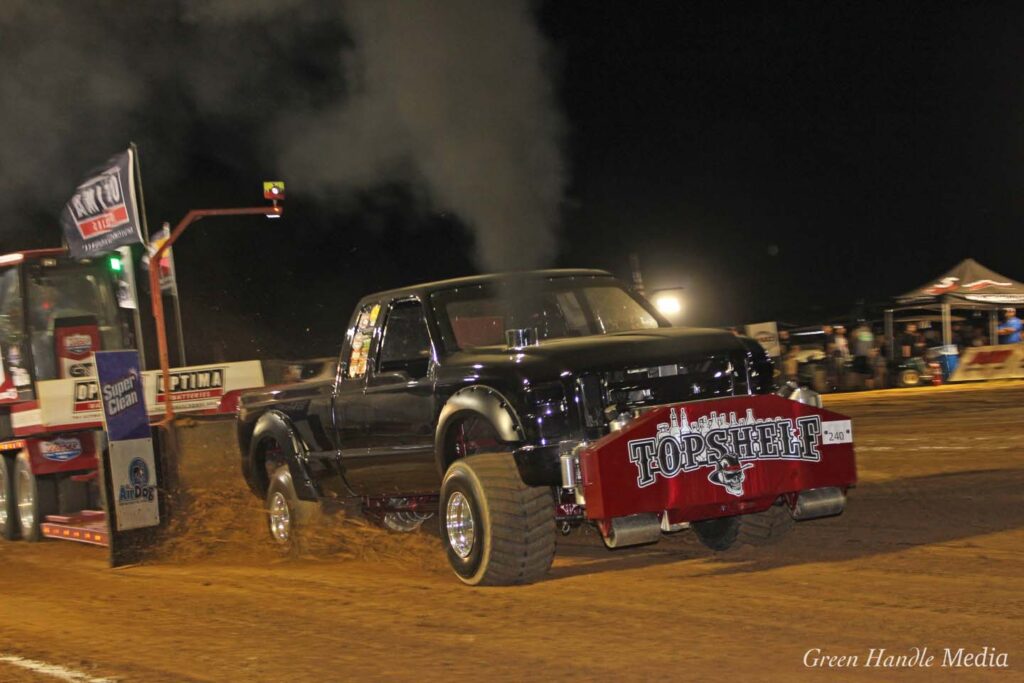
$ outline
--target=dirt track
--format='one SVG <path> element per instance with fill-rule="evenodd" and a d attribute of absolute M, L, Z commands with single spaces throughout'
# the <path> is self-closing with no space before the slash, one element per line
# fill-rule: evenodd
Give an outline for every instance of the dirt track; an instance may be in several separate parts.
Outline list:
<path fill-rule="evenodd" d="M 1008 654 L 1010 670 L 968 669 L 970 678 L 1020 677 L 1024 654 L 1024 383 L 1008 383 L 993 387 L 943 388 L 830 397 L 825 405 L 853 416 L 861 482 L 842 517 L 803 524 L 778 547 L 714 555 L 685 538 L 610 554 L 591 537 L 566 538 L 549 579 L 537 585 L 506 589 L 468 590 L 451 577 L 433 541 L 424 535 L 396 538 L 371 530 L 347 530 L 312 558 L 277 558 L 250 536 L 261 528 L 258 506 L 232 491 L 207 490 L 198 497 L 215 521 L 200 525 L 155 563 L 119 570 L 108 570 L 102 550 L 66 543 L 0 544 L 0 654 L 15 654 L 121 680 L 213 681 L 266 680 L 436 679 L 466 675 L 490 679 L 572 678 L 579 680 L 717 680 L 733 674 L 760 680 L 806 675 L 825 680 L 837 672 L 805 669 L 801 660 L 811 647 L 833 655 L 859 655 L 861 667 L 844 670 L 848 678 L 889 678 L 893 672 L 862 667 L 870 647 L 900 655 L 916 645 L 938 655 L 934 667 L 907 673 L 925 678 L 955 673 L 939 667 L 945 646 L 977 653 L 984 645 Z M 0 680 L 33 680 L 33 676 L 0 663 Z"/>

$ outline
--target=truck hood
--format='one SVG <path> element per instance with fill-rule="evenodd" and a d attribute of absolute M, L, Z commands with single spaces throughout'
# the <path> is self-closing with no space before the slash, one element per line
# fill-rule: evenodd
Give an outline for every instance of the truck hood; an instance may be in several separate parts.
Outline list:
<path fill-rule="evenodd" d="M 515 350 L 499 347 L 482 347 L 450 354 L 442 365 L 447 368 L 471 368 L 480 372 L 501 367 L 515 367 L 533 380 L 552 379 L 567 371 L 574 373 L 589 371 L 613 370 L 678 363 L 686 359 L 716 355 L 742 353 L 758 348 L 756 342 L 748 338 L 736 336 L 724 330 L 700 328 L 658 328 L 584 337 L 547 340 L 537 345 Z"/>

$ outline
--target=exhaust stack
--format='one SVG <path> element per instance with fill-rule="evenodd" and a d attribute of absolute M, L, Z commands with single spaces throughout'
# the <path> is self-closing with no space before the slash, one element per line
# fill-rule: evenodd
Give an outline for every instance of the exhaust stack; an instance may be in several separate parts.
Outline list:
<path fill-rule="evenodd" d="M 661 539 L 662 532 L 661 523 L 657 514 L 649 513 L 641 513 L 612 519 L 608 533 L 603 538 L 605 545 L 610 549 L 656 542 Z"/>
<path fill-rule="evenodd" d="M 846 500 L 845 494 L 840 488 L 832 487 L 825 487 L 806 490 L 800 493 L 792 515 L 797 521 L 801 521 L 839 515 L 844 511 Z"/>

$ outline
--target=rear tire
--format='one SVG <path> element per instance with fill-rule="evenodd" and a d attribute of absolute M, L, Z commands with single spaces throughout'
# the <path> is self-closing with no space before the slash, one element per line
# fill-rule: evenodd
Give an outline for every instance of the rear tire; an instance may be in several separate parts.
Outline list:
<path fill-rule="evenodd" d="M 692 527 L 699 540 L 707 547 L 716 551 L 724 551 L 744 545 L 759 546 L 771 545 L 778 542 L 793 529 L 795 522 L 786 504 L 779 502 L 763 512 L 701 521 L 692 523 Z"/>
<path fill-rule="evenodd" d="M 725 551 L 734 547 L 737 541 L 740 527 L 740 516 L 733 516 L 692 522 L 691 527 L 702 544 L 714 551 Z"/>
<path fill-rule="evenodd" d="M 271 477 L 267 492 L 265 504 L 268 517 L 268 530 L 272 541 L 284 551 L 300 551 L 302 535 L 320 516 L 320 507 L 318 503 L 300 500 L 295 491 L 289 468 L 285 465 L 278 468 Z"/>
<path fill-rule="evenodd" d="M 20 527 L 17 514 L 16 497 L 14 486 L 14 469 L 13 459 L 0 454 L 0 538 L 7 540 L 14 540 L 20 537 Z"/>
<path fill-rule="evenodd" d="M 556 531 L 553 494 L 549 487 L 531 487 L 524 485 L 510 453 L 487 453 L 459 459 L 449 467 L 442 484 L 439 514 L 442 539 L 449 562 L 459 579 L 469 585 L 489 585 L 494 586 L 532 583 L 542 578 L 549 571 L 555 552 Z"/>
<path fill-rule="evenodd" d="M 58 506 L 56 481 L 51 477 L 39 477 L 32 473 L 29 461 L 26 457 L 18 457 L 15 466 L 15 489 L 21 536 L 27 541 L 34 542 L 42 540 L 41 525 L 47 515 L 57 514 Z"/>

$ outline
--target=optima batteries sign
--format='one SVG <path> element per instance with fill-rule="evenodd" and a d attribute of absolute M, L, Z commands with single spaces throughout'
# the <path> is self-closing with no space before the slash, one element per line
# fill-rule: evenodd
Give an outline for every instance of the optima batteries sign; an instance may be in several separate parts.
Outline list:
<path fill-rule="evenodd" d="M 109 482 L 114 498 L 112 506 L 118 531 L 154 526 L 160 524 L 155 473 L 156 471 L 149 420 L 145 404 L 142 375 L 137 351 L 106 351 L 95 353 L 99 399 L 109 440 Z"/>
<path fill-rule="evenodd" d="M 204 367 L 200 368 L 187 368 L 170 371 L 170 394 L 176 409 L 183 410 L 216 406 L 224 392 L 226 371 L 226 367 Z M 158 377 L 156 400 L 158 404 L 166 403 L 166 397 L 163 388 L 163 382 Z"/>

